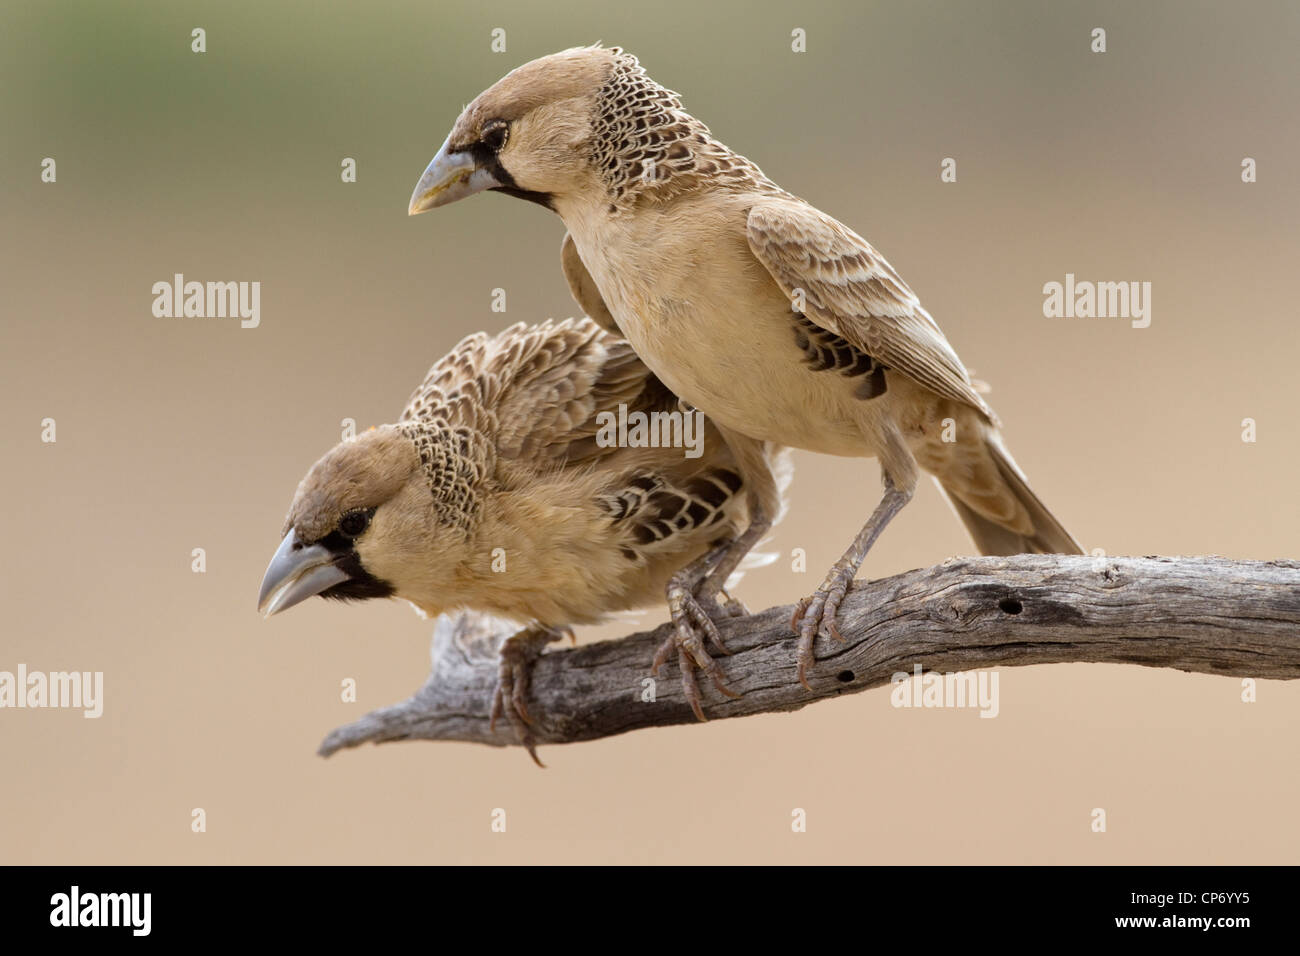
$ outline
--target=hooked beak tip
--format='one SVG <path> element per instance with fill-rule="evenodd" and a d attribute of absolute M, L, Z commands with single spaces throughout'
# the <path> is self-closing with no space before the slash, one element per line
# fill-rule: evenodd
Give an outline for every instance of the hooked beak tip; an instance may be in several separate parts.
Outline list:
<path fill-rule="evenodd" d="M 290 530 L 285 536 L 267 568 L 259 594 L 258 611 L 265 619 L 349 579 L 349 575 L 334 565 L 328 551 L 319 544 L 304 547 L 300 544 L 294 531 Z"/>
<path fill-rule="evenodd" d="M 439 190 L 435 189 L 424 189 L 424 181 L 422 180 L 411 197 L 408 207 L 408 216 L 416 216 L 433 208 L 433 200 Z"/>
<path fill-rule="evenodd" d="M 436 207 L 448 204 L 499 184 L 493 174 L 487 169 L 479 167 L 471 154 L 465 150 L 451 151 L 445 141 L 420 178 L 413 192 L 408 207 L 408 216 L 414 216 Z"/>
<path fill-rule="evenodd" d="M 433 196 L 428 194 L 418 197 L 413 197 L 408 207 L 408 216 L 416 216 L 428 211 L 438 205 Z"/>

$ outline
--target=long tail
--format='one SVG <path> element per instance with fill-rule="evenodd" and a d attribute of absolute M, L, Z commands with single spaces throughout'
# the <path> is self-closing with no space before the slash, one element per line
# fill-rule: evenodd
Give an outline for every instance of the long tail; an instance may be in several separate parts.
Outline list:
<path fill-rule="evenodd" d="M 985 460 L 973 475 L 961 481 L 936 477 L 937 482 L 983 555 L 1010 555 L 1024 553 L 1082 554 L 1084 550 L 1032 491 L 1025 476 L 1002 444 L 996 432 L 989 431 L 984 444 Z"/>

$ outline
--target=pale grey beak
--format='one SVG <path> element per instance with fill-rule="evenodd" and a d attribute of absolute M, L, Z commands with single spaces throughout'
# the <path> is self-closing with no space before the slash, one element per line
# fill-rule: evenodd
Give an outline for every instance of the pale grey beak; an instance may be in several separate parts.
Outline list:
<path fill-rule="evenodd" d="M 292 528 L 285 536 L 266 570 L 259 595 L 258 611 L 267 617 L 303 601 L 349 579 L 349 575 L 333 564 L 333 555 L 322 545 L 303 546 Z"/>
<path fill-rule="evenodd" d="M 478 167 L 474 158 L 468 150 L 448 151 L 449 136 L 422 175 L 412 195 L 408 211 L 409 215 L 415 215 L 433 208 L 451 203 L 479 192 L 503 185 L 488 170 Z"/>

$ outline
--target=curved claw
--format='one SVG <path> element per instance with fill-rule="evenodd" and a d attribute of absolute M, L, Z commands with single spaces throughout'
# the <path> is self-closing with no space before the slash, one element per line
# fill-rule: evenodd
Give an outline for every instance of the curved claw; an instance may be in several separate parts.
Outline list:
<path fill-rule="evenodd" d="M 807 670 L 815 664 L 814 646 L 817 634 L 817 629 L 814 621 L 804 620 L 799 630 L 796 657 L 798 665 L 798 681 L 808 690 L 813 690 L 807 679 Z"/>
<path fill-rule="evenodd" d="M 684 695 L 697 720 L 706 721 L 696 671 L 705 672 L 721 695 L 736 700 L 741 694 L 731 689 L 722 678 L 721 669 L 708 652 L 709 644 L 725 655 L 731 655 L 711 614 L 710 609 L 720 616 L 734 616 L 734 611 L 729 611 L 712 596 L 695 594 L 686 579 L 679 575 L 670 583 L 668 590 L 669 605 L 674 627 L 668 638 L 659 647 L 652 662 L 651 673 L 656 674 L 673 653 L 677 653 Z"/>
<path fill-rule="evenodd" d="M 714 622 L 698 603 L 688 603 L 685 608 L 686 613 L 694 624 L 704 631 L 707 639 L 723 654 L 730 656 L 731 652 L 726 646 Z"/>
<path fill-rule="evenodd" d="M 537 766 L 546 767 L 536 753 L 536 741 L 531 729 L 532 719 L 527 706 L 527 696 L 533 668 L 545 645 L 567 633 L 572 637 L 572 630 L 561 631 L 534 626 L 511 637 L 501 646 L 497 683 L 493 693 L 488 729 L 494 733 L 497 719 L 504 714 L 509 722 L 517 738 Z"/>
<path fill-rule="evenodd" d="M 722 694 L 730 699 L 739 699 L 744 695 L 732 689 L 721 680 L 719 676 L 711 674 L 716 689 Z"/>
<path fill-rule="evenodd" d="M 489 733 L 495 733 L 496 722 L 502 713 L 502 704 L 503 696 L 499 686 L 494 690 L 489 717 Z"/>
<path fill-rule="evenodd" d="M 811 602 L 811 597 L 804 597 L 799 600 L 791 617 L 790 624 L 791 630 L 796 634 L 800 634 L 800 625 Z"/>
<path fill-rule="evenodd" d="M 796 615 L 798 619 L 796 632 L 798 636 L 796 656 L 798 663 L 798 680 L 808 690 L 812 689 L 806 677 L 808 669 L 815 663 L 814 647 L 824 616 L 826 605 L 826 592 L 819 590 L 812 595 L 801 600 Z"/>
<path fill-rule="evenodd" d="M 671 636 L 663 642 L 657 650 L 651 665 L 651 672 L 652 676 L 657 676 L 661 667 L 665 664 L 675 648 L 675 643 L 673 637 Z"/>
<path fill-rule="evenodd" d="M 531 735 L 524 738 L 521 742 L 536 766 L 541 769 L 546 769 L 546 765 L 541 761 L 537 753 L 534 740 Z"/>
<path fill-rule="evenodd" d="M 812 689 L 806 678 L 808 669 L 815 663 L 814 647 L 817 636 L 823 630 L 838 642 L 842 643 L 846 640 L 840 631 L 837 622 L 838 611 L 852 578 L 851 570 L 836 566 L 815 593 L 800 600 L 791 618 L 791 627 L 798 637 L 797 649 L 798 675 L 799 682 L 808 690 Z"/>
<path fill-rule="evenodd" d="M 695 674 L 687 655 L 679 652 L 679 667 L 685 696 L 697 720 L 701 722 L 706 722 L 706 718 L 703 712 L 698 684 Z"/>

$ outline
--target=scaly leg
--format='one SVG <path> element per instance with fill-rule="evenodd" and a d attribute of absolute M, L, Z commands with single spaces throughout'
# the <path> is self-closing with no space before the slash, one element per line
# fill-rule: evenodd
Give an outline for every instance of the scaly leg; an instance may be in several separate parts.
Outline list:
<path fill-rule="evenodd" d="M 492 702 L 490 717 L 490 731 L 494 731 L 496 720 L 504 713 L 521 743 L 538 766 L 545 767 L 536 754 L 535 739 L 530 729 L 531 719 L 527 709 L 526 701 L 533 667 L 547 644 L 566 636 L 573 638 L 573 632 L 566 628 L 550 628 L 535 624 L 510 637 L 502 644 L 499 654 L 499 675 Z"/>
<path fill-rule="evenodd" d="M 850 547 L 831 569 L 815 593 L 801 600 L 792 616 L 791 627 L 798 636 L 797 652 L 798 678 L 805 687 L 811 690 L 806 678 L 806 671 L 815 662 L 814 643 L 819 632 L 824 624 L 836 640 L 844 641 L 835 623 L 837 611 L 870 548 L 886 526 L 911 499 L 915 486 L 914 471 L 912 479 L 905 487 L 899 487 L 886 471 L 884 475 L 884 495 L 875 510 Z"/>
<path fill-rule="evenodd" d="M 753 504 L 751 521 L 745 532 L 731 542 L 723 556 L 694 591 L 698 598 L 711 598 L 716 602 L 715 595 L 721 593 L 727 598 L 722 606 L 729 616 L 742 616 L 746 613 L 743 606 L 726 594 L 724 589 L 727 581 L 745 557 L 771 529 L 771 523 L 757 504 Z"/>
<path fill-rule="evenodd" d="M 724 558 L 729 547 L 725 545 L 710 552 L 671 577 L 666 590 L 673 627 L 669 636 L 660 646 L 653 660 L 651 672 L 656 675 L 672 654 L 677 652 L 684 694 L 696 717 L 705 721 L 695 670 L 699 669 L 709 676 L 720 693 L 731 698 L 739 697 L 723 681 L 720 668 L 708 651 L 707 644 L 711 643 L 723 654 L 729 653 L 722 640 L 713 619 L 695 594 L 694 589 L 699 587 L 713 563 Z M 727 613 L 708 595 L 708 600 L 721 616 Z"/>
<path fill-rule="evenodd" d="M 714 622 L 721 618 L 741 616 L 746 613 L 743 604 L 726 594 L 722 587 L 744 557 L 771 527 L 755 508 L 754 518 L 744 533 L 726 544 L 714 549 L 671 577 L 667 589 L 667 598 L 673 626 L 672 632 L 657 651 L 652 666 L 654 675 L 675 651 L 678 656 L 684 694 L 698 720 L 706 721 L 696 674 L 697 669 L 706 673 L 720 693 L 733 699 L 740 696 L 726 685 L 721 676 L 721 669 L 709 653 L 707 645 L 711 644 L 724 654 L 729 654 Z M 723 594 L 725 601 L 718 601 L 717 594 Z"/>

